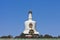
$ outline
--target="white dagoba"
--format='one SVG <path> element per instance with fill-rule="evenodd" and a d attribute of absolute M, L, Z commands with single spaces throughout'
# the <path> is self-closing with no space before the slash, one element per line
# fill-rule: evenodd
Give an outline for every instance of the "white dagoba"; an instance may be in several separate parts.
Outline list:
<path fill-rule="evenodd" d="M 25 24 L 25 29 L 23 33 L 26 34 L 30 34 L 30 30 L 34 31 L 33 32 L 33 34 L 38 34 L 40 33 L 36 31 L 36 21 L 33 21 L 32 18 L 32 11 L 29 11 L 28 14 L 29 14 L 27 22 L 26 20 L 24 24 Z"/>

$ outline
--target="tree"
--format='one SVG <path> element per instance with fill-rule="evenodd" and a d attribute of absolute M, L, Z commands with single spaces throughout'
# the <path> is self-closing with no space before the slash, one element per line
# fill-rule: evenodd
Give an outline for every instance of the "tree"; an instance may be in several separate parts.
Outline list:
<path fill-rule="evenodd" d="M 8 36 L 4 36 L 0 37 L 1 38 L 13 38 L 13 36 L 9 35 Z"/>
<path fill-rule="evenodd" d="M 50 35 L 47 34 L 43 37 L 46 38 L 54 38 Z"/>
<path fill-rule="evenodd" d="M 60 38 L 60 36 L 57 37 Z"/>

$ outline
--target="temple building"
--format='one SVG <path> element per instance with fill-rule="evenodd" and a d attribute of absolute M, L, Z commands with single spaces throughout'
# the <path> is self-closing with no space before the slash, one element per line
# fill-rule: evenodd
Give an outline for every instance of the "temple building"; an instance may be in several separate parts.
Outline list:
<path fill-rule="evenodd" d="M 39 32 L 37 32 L 36 27 L 36 20 L 35 22 L 32 18 L 32 13 L 31 9 L 28 13 L 28 20 L 26 20 L 24 24 L 25 24 L 25 28 L 22 34 L 20 35 L 23 37 L 39 37 Z"/>

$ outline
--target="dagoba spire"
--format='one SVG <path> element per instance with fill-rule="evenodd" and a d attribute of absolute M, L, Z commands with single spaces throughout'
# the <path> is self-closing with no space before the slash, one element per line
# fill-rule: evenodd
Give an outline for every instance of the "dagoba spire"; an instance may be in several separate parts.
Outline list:
<path fill-rule="evenodd" d="M 31 20 L 32 20 L 32 12 L 31 9 L 28 13 L 29 15 L 28 19 Z"/>

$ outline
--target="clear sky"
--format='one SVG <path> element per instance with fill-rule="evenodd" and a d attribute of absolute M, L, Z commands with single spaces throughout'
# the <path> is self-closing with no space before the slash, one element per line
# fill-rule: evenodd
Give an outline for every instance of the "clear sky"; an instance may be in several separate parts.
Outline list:
<path fill-rule="evenodd" d="M 38 32 L 39 30 L 39 33 L 43 35 L 47 34 L 51 35 L 56 36 L 60 35 L 60 30 L 59 32 L 60 28 L 60 0 L 0 0 L 0 36 L 6 35 L 10 35 L 15 36 L 20 35 L 24 30 L 24 22 L 27 20 L 28 16 L 28 11 L 31 9 L 33 13 L 33 20 L 36 20 L 37 23 L 36 28 Z"/>

